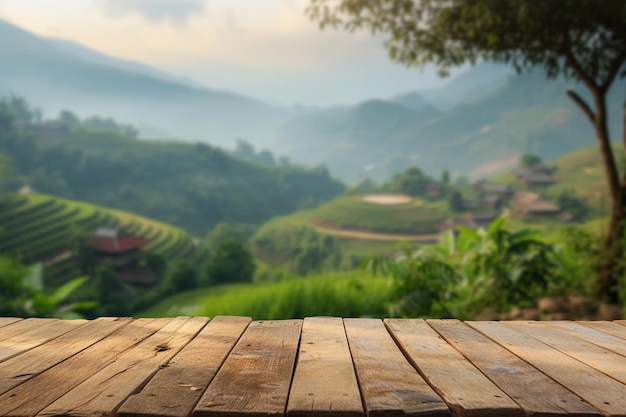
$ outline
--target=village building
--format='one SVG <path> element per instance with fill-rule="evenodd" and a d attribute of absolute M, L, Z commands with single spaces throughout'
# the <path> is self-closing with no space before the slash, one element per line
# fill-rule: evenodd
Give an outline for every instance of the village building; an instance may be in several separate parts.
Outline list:
<path fill-rule="evenodd" d="M 431 183 L 427 186 L 426 192 L 427 196 L 432 197 L 438 197 L 442 196 L 444 192 L 444 188 L 441 184 Z"/>
<path fill-rule="evenodd" d="M 533 166 L 516 170 L 515 173 L 517 179 L 523 182 L 527 188 L 537 187 L 550 185 L 555 182 L 552 176 L 552 169 L 542 164 L 538 164 Z"/>
<path fill-rule="evenodd" d="M 113 268 L 123 281 L 129 284 L 139 286 L 151 286 L 155 284 L 159 281 L 159 277 L 146 267 L 141 265 L 143 254 L 140 249 L 150 242 L 150 240 L 134 235 L 126 233 L 120 229 L 102 228 L 98 228 L 94 233 L 92 237 L 92 241 L 96 264 L 100 264 L 106 260 L 110 262 Z"/>
<path fill-rule="evenodd" d="M 513 208 L 520 216 L 557 217 L 562 214 L 561 212 L 561 208 L 543 199 L 541 195 L 531 192 L 520 191 L 514 195 L 512 202 Z"/>
<path fill-rule="evenodd" d="M 507 184 L 492 183 L 486 180 L 481 180 L 474 183 L 471 187 L 477 192 L 483 194 L 489 194 L 496 195 L 507 198 L 511 196 L 515 193 L 515 189 Z"/>

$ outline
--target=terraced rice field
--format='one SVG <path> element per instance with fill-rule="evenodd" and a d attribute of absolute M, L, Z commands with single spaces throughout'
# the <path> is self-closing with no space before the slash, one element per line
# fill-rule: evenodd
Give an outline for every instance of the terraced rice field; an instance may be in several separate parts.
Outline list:
<path fill-rule="evenodd" d="M 183 230 L 166 224 L 121 211 L 45 195 L 8 195 L 0 199 L 0 253 L 20 257 L 24 263 L 43 262 L 47 275 L 55 276 L 55 280 L 64 277 L 70 278 L 76 274 L 76 264 L 71 252 L 73 237 L 80 231 L 90 232 L 99 227 L 121 228 L 130 233 L 151 239 L 150 243 L 145 247 L 145 251 L 162 254 L 168 261 L 176 259 L 189 259 L 199 265 L 207 255 L 206 249 L 197 245 L 197 241 Z"/>
<path fill-rule="evenodd" d="M 366 201 L 360 196 L 350 196 L 336 199 L 318 208 L 313 217 L 313 223 L 319 226 L 384 233 L 409 234 L 430 234 L 438 232 L 438 225 L 448 217 L 447 209 L 444 203 L 428 203 L 421 200 L 415 199 L 397 204 L 378 204 L 374 202 Z"/>

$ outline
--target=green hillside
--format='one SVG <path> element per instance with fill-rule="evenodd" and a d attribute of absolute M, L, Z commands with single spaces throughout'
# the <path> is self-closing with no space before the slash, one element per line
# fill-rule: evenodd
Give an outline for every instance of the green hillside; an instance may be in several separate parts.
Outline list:
<path fill-rule="evenodd" d="M 448 217 L 449 213 L 445 202 L 433 203 L 414 198 L 410 202 L 390 205 L 378 204 L 364 201 L 362 196 L 349 196 L 336 199 L 318 208 L 315 212 L 313 219 L 314 223 L 323 226 L 329 226 L 344 229 L 354 229 L 381 233 L 414 234 L 425 234 L 438 233 L 438 225 Z"/>
<path fill-rule="evenodd" d="M 197 236 L 204 237 L 214 225 L 220 222 L 259 224 L 273 217 L 293 212 L 307 205 L 315 205 L 332 199 L 343 191 L 343 185 L 332 178 L 324 167 L 307 169 L 286 163 L 274 164 L 263 164 L 235 158 L 225 151 L 205 144 L 141 140 L 114 131 L 117 124 L 110 120 L 100 120 L 102 124 L 113 127 L 104 129 L 93 128 L 85 121 L 73 120 L 71 115 L 55 122 L 40 124 L 32 123 L 34 116 L 22 102 L 5 100 L 0 105 L 0 151 L 9 157 L 13 174 L 5 183 L 4 188 L 14 191 L 26 185 L 40 192 L 128 211 L 178 226 Z"/>
<path fill-rule="evenodd" d="M 277 145 L 280 152 L 286 152 L 295 159 L 327 164 L 330 170 L 344 180 L 355 183 L 367 176 L 378 181 L 385 181 L 394 173 L 416 164 L 430 175 L 439 175 L 444 168 L 454 172 L 469 172 L 482 164 L 502 160 L 519 153 L 535 153 L 546 159 L 552 159 L 594 143 L 595 136 L 592 126 L 565 94 L 567 89 L 574 89 L 586 98 L 584 88 L 570 80 L 547 80 L 543 73 L 537 71 L 523 76 L 510 76 L 504 83 L 496 79 L 488 95 L 478 95 L 476 100 L 460 104 L 444 111 L 438 111 L 432 107 L 410 108 L 397 103 L 368 102 L 349 108 L 321 109 L 290 120 L 279 133 Z M 622 93 L 625 84 L 623 80 L 617 83 L 608 95 L 609 127 L 615 139 L 621 132 Z M 377 116 L 373 117 L 363 109 L 376 108 Z M 371 120 L 385 119 L 373 129 Z"/>
<path fill-rule="evenodd" d="M 150 239 L 150 243 L 144 247 L 143 251 L 161 254 L 166 260 L 187 259 L 198 265 L 205 260 L 207 253 L 206 248 L 197 245 L 197 240 L 182 230 L 172 226 L 129 213 L 47 195 L 11 195 L 3 195 L 0 205 L 0 253 L 20 257 L 25 263 L 43 262 L 46 276 L 56 282 L 60 282 L 78 275 L 77 263 L 72 253 L 77 234 L 82 233 L 89 233 L 99 227 L 120 228 L 128 232 Z"/>

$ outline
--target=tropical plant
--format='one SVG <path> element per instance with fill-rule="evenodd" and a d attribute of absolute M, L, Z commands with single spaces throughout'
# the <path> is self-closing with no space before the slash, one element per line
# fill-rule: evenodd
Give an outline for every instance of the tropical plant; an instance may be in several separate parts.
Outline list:
<path fill-rule="evenodd" d="M 561 276 L 557 257 L 553 247 L 541 241 L 537 232 L 529 230 L 511 232 L 505 229 L 505 218 L 499 218 L 486 229 L 473 230 L 460 226 L 458 239 L 452 231 L 446 232 L 438 245 L 406 248 L 396 258 L 375 258 L 368 260 L 365 266 L 374 272 L 392 276 L 396 298 L 390 309 L 391 314 L 403 316 L 418 316 L 471 318 L 484 311 L 503 312 L 515 306 L 527 306 L 532 304 L 536 298 L 548 292 L 551 282 L 558 282 Z"/>
<path fill-rule="evenodd" d="M 69 281 L 49 294 L 44 291 L 43 270 L 41 264 L 36 264 L 30 267 L 23 266 L 17 260 L 4 256 L 0 256 L 0 316 L 37 317 L 53 317 L 70 318 L 79 317 L 78 311 L 92 308 L 97 304 L 93 302 L 67 302 L 69 296 L 86 282 L 87 277 L 77 278 Z"/>
<path fill-rule="evenodd" d="M 592 104 L 573 89 L 566 92 L 594 127 L 603 162 L 606 179 L 612 201 L 611 223 L 604 248 L 608 255 L 604 257 L 597 274 L 599 296 L 613 302 L 618 300 L 617 282 L 623 273 L 623 267 L 619 261 L 625 253 L 623 239 L 626 229 L 626 171 L 620 174 L 612 147 L 607 124 L 607 94 L 616 79 L 626 77 L 626 3 L 622 0 L 561 0 L 539 1 L 517 0 L 311 0 L 307 13 L 314 20 L 319 21 L 320 27 L 342 27 L 351 31 L 367 28 L 373 32 L 390 35 L 385 44 L 389 51 L 391 58 L 407 65 L 423 66 L 435 63 L 444 75 L 453 67 L 485 60 L 512 65 L 519 72 L 540 69 L 551 79 L 561 76 L 571 77 L 580 82 L 591 95 Z M 626 137 L 623 144 L 626 149 Z"/>
<path fill-rule="evenodd" d="M 559 278 L 559 270 L 555 253 L 552 246 L 541 241 L 539 232 L 526 229 L 515 232 L 505 230 L 505 217 L 499 217 L 486 229 L 472 230 L 459 225 L 460 232 L 457 247 L 461 254 L 460 265 L 473 294 L 468 300 L 471 306 L 472 301 L 491 310 L 502 312 L 513 306 L 530 306 L 536 298 L 547 292 L 550 281 Z"/>
<path fill-rule="evenodd" d="M 383 258 L 374 258 L 366 260 L 365 267 L 375 274 L 380 273 L 393 278 L 393 289 L 394 301 L 390 306 L 389 311 L 392 316 L 429 317 L 456 317 L 459 313 L 455 307 L 458 286 L 462 279 L 455 266 L 450 260 L 450 247 L 445 244 L 431 247 L 426 246 L 417 248 L 405 247 L 395 259 Z M 447 239 L 453 239 L 451 233 Z"/>

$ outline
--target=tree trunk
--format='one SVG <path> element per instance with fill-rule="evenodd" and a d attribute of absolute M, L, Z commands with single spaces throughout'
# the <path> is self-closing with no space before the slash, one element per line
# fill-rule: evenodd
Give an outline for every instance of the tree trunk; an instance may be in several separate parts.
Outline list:
<path fill-rule="evenodd" d="M 596 108 L 594 125 L 598 139 L 598 143 L 603 161 L 611 198 L 611 221 L 605 242 L 604 251 L 597 277 L 598 281 L 598 297 L 613 304 L 619 302 L 619 282 L 625 271 L 624 264 L 622 260 L 624 253 L 624 240 L 626 229 L 626 183 L 623 178 L 620 182 L 619 173 L 612 151 L 607 124 L 606 99 L 606 92 L 599 90 L 593 91 Z"/>

